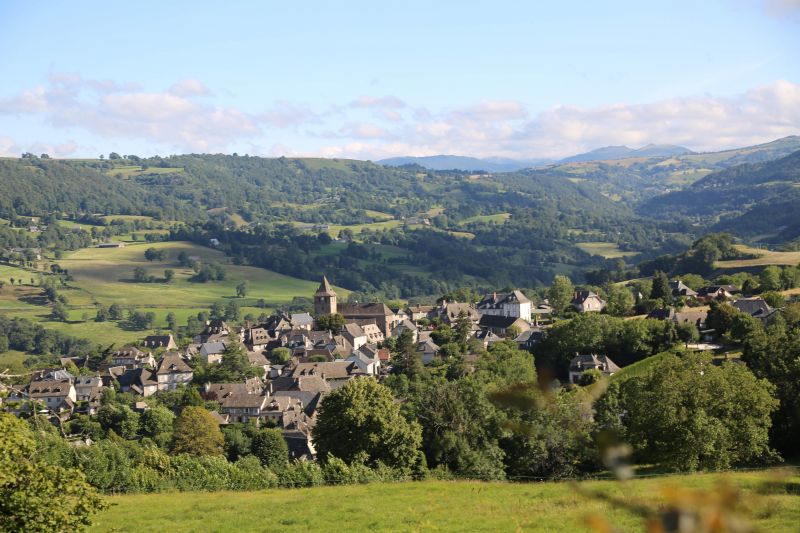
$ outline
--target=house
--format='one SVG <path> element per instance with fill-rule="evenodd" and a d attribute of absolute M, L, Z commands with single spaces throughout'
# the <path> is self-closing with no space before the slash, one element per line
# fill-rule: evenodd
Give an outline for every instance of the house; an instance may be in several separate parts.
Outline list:
<path fill-rule="evenodd" d="M 144 339 L 143 344 L 145 347 L 153 349 L 162 348 L 169 350 L 177 349 L 177 345 L 172 335 L 168 334 L 169 335 L 154 335 L 148 336 Z"/>
<path fill-rule="evenodd" d="M 146 368 L 134 368 L 136 369 L 123 370 L 121 374 L 117 374 L 113 368 L 108 370 L 115 378 L 120 388 L 120 392 L 131 392 L 146 397 L 150 396 L 159 391 L 159 382 L 157 376 L 154 371 Z"/>
<path fill-rule="evenodd" d="M 598 370 L 609 377 L 620 370 L 620 369 L 611 359 L 604 355 L 587 354 L 587 355 L 578 354 L 570 361 L 569 370 L 569 382 L 573 384 L 577 384 L 581 376 L 585 371 L 593 369 Z"/>
<path fill-rule="evenodd" d="M 252 421 L 259 425 L 263 422 L 265 412 L 269 403 L 269 397 L 262 394 L 234 393 L 230 392 L 218 397 L 217 400 L 220 404 L 220 415 L 227 418 L 228 423 L 246 423 Z"/>
<path fill-rule="evenodd" d="M 478 325 L 481 329 L 490 331 L 497 335 L 504 336 L 510 328 L 516 328 L 520 332 L 530 330 L 530 324 L 522 318 L 511 316 L 487 315 L 483 315 L 478 323 Z"/>
<path fill-rule="evenodd" d="M 16 411 L 16 415 L 24 411 L 23 406 L 32 402 L 36 405 L 42 406 L 49 412 L 60 416 L 62 412 L 66 411 L 71 412 L 74 408 L 77 398 L 76 390 L 71 380 L 67 379 L 61 379 L 59 380 L 49 380 L 33 381 L 26 387 L 22 390 L 12 390 L 8 398 L 11 401 L 19 401 L 23 405 Z"/>
<path fill-rule="evenodd" d="M 526 321 L 531 321 L 532 302 L 520 290 L 514 290 L 508 293 L 499 295 L 495 292 L 490 295 L 486 295 L 477 305 L 477 311 L 484 315 L 491 315 L 520 318 Z"/>
<path fill-rule="evenodd" d="M 349 322 L 344 325 L 341 331 L 341 335 L 351 343 L 353 350 L 357 350 L 368 342 L 367 334 L 364 331 L 357 323 Z"/>
<path fill-rule="evenodd" d="M 671 289 L 673 298 L 681 298 L 679 297 L 693 298 L 697 297 L 698 293 L 686 285 L 680 280 L 669 281 L 670 290 Z"/>
<path fill-rule="evenodd" d="M 314 320 L 312 316 L 308 313 L 297 313 L 290 316 L 290 325 L 292 329 L 304 329 L 310 332 L 313 328 Z"/>
<path fill-rule="evenodd" d="M 173 351 L 165 353 L 159 362 L 155 372 L 158 385 L 158 391 L 169 390 L 174 390 L 180 385 L 184 385 L 190 383 L 193 377 L 193 371 L 183 359 L 179 353 Z"/>
<path fill-rule="evenodd" d="M 247 356 L 251 366 L 257 367 L 262 369 L 264 373 L 269 372 L 271 366 L 270 362 L 264 354 L 263 351 L 247 351 Z"/>
<path fill-rule="evenodd" d="M 77 376 L 74 383 L 76 394 L 77 402 L 86 402 L 81 406 L 78 407 L 83 414 L 89 415 L 93 415 L 100 406 L 104 385 L 100 376 Z"/>
<path fill-rule="evenodd" d="M 717 300 L 719 301 L 726 300 L 732 297 L 732 293 L 726 290 L 732 286 L 726 285 L 711 285 L 713 286 L 702 287 L 697 293 L 697 298 L 706 302 L 709 302 L 713 300 Z"/>
<path fill-rule="evenodd" d="M 534 327 L 534 328 L 521 332 L 514 340 L 518 345 L 520 349 L 530 351 L 534 348 L 535 345 L 543 340 L 545 332 L 542 328 Z"/>
<path fill-rule="evenodd" d="M 230 334 L 231 329 L 225 321 L 220 319 L 215 319 L 206 321 L 205 327 L 201 333 L 193 338 L 193 342 L 199 344 L 224 337 L 226 337 Z"/>
<path fill-rule="evenodd" d="M 203 398 L 207 400 L 215 401 L 227 395 L 234 394 L 251 394 L 260 395 L 263 391 L 262 381 L 257 378 L 251 378 L 242 383 L 207 383 L 203 386 L 202 393 Z"/>
<path fill-rule="evenodd" d="M 603 310 L 606 304 L 597 294 L 589 290 L 580 290 L 575 292 L 570 303 L 576 311 L 580 313 L 593 312 L 599 312 Z"/>
<path fill-rule="evenodd" d="M 230 342 L 220 341 L 215 341 L 213 342 L 206 342 L 200 345 L 198 356 L 207 364 L 212 364 L 221 362 L 223 354 Z"/>
<path fill-rule="evenodd" d="M 360 352 L 354 352 L 352 355 L 345 359 L 345 361 L 354 363 L 362 374 L 375 376 L 380 373 L 381 363 L 377 357 L 370 357 Z"/>
<path fill-rule="evenodd" d="M 126 346 L 117 351 L 112 354 L 112 364 L 115 366 L 122 366 L 129 369 L 155 366 L 155 360 L 151 352 L 145 352 L 133 346 Z"/>
<path fill-rule="evenodd" d="M 673 312 L 671 318 L 675 324 L 692 323 L 701 331 L 705 330 L 708 311 L 689 311 Z"/>
<path fill-rule="evenodd" d="M 263 350 L 267 348 L 272 341 L 276 340 L 274 333 L 263 327 L 245 327 L 243 331 L 244 335 L 243 343 L 251 350 Z"/>
<path fill-rule="evenodd" d="M 407 311 L 410 316 L 410 319 L 415 322 L 425 319 L 431 319 L 434 312 L 434 306 L 413 305 L 408 307 Z"/>
<path fill-rule="evenodd" d="M 406 331 L 410 331 L 412 335 L 412 340 L 415 344 L 418 339 L 418 328 L 411 320 L 405 319 L 393 327 L 391 334 L 392 337 L 396 337 L 401 335 Z"/>
<path fill-rule="evenodd" d="M 367 337 L 367 342 L 373 344 L 381 343 L 385 341 L 385 336 L 376 323 L 374 319 L 369 319 L 365 320 L 356 320 L 355 323 L 359 325 Z"/>
<path fill-rule="evenodd" d="M 434 358 L 438 355 L 440 348 L 432 339 L 428 338 L 426 340 L 420 341 L 417 344 L 416 352 L 420 355 L 423 364 L 428 364 L 432 362 Z"/>
<path fill-rule="evenodd" d="M 474 338 L 481 342 L 485 349 L 495 343 L 503 340 L 503 338 L 491 331 L 492 330 L 480 330 L 475 332 Z"/>
<path fill-rule="evenodd" d="M 353 377 L 355 373 L 360 373 L 355 363 L 346 361 L 333 361 L 329 362 L 313 362 L 299 363 L 289 371 L 289 377 L 296 378 L 307 376 L 318 376 L 326 381 L 333 388 L 337 388 Z"/>
<path fill-rule="evenodd" d="M 125 243 L 121 242 L 108 242 L 104 243 L 97 244 L 97 248 L 121 248 L 125 247 Z"/>
<path fill-rule="evenodd" d="M 450 302 L 443 300 L 440 305 L 437 311 L 437 316 L 443 323 L 450 324 L 454 324 L 462 313 L 466 316 L 473 322 L 480 320 L 481 314 L 473 305 L 468 303 Z"/>
<path fill-rule="evenodd" d="M 777 310 L 773 308 L 761 297 L 754 297 L 752 298 L 743 298 L 735 300 L 732 304 L 732 306 L 741 312 L 748 314 L 760 320 L 765 327 L 771 322 Z"/>

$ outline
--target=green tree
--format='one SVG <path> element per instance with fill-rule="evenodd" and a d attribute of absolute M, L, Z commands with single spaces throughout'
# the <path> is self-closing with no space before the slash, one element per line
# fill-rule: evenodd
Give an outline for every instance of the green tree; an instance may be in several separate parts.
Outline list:
<path fill-rule="evenodd" d="M 165 447 L 169 444 L 172 438 L 173 425 L 175 417 L 172 411 L 163 406 L 157 405 L 143 412 L 140 419 L 140 431 L 142 436 L 149 437 L 160 446 Z"/>
<path fill-rule="evenodd" d="M 632 311 L 635 301 L 633 294 L 629 288 L 624 286 L 611 285 L 608 290 L 608 294 L 607 298 L 605 311 L 609 314 L 616 316 L 626 316 Z"/>
<path fill-rule="evenodd" d="M 319 330 L 325 330 L 333 332 L 339 332 L 346 322 L 344 316 L 338 313 L 333 314 L 329 314 L 317 316 L 315 319 Z"/>
<path fill-rule="evenodd" d="M 379 462 L 391 467 L 409 469 L 418 464 L 421 439 L 420 426 L 415 422 L 409 422 L 402 416 L 390 390 L 371 378 L 349 380 L 346 385 L 328 394 L 321 402 L 318 413 L 318 420 L 312 431 L 318 455 L 325 459 L 329 454 L 350 463 L 358 459 L 365 458 L 367 465 L 376 466 Z"/>
<path fill-rule="evenodd" d="M 671 305 L 673 300 L 672 293 L 669 283 L 669 279 L 665 273 L 658 270 L 654 275 L 650 299 L 661 300 L 665 306 Z"/>
<path fill-rule="evenodd" d="M 121 320 L 123 317 L 123 312 L 121 307 L 118 303 L 114 303 L 109 306 L 108 312 L 110 320 L 117 321 Z"/>
<path fill-rule="evenodd" d="M 222 452 L 224 439 L 217 422 L 208 411 L 201 407 L 189 406 L 184 408 L 179 417 L 175 420 L 172 447 L 173 453 L 184 453 L 197 456 L 210 455 L 217 455 Z"/>
<path fill-rule="evenodd" d="M 244 298 L 245 298 L 248 292 L 248 287 L 249 289 L 248 282 L 245 280 L 241 282 L 236 286 L 236 291 L 237 297 Z"/>
<path fill-rule="evenodd" d="M 67 322 L 69 319 L 69 314 L 67 309 L 65 305 L 60 302 L 56 302 L 53 306 L 50 316 L 53 320 L 64 322 Z"/>
<path fill-rule="evenodd" d="M 164 278 L 166 283 L 169 283 L 174 279 L 175 275 L 175 271 L 172 269 L 165 269 L 164 274 Z"/>
<path fill-rule="evenodd" d="M 255 434 L 252 438 L 251 450 L 253 455 L 259 459 L 263 465 L 274 471 L 279 471 L 288 466 L 288 446 L 279 429 L 262 429 Z"/>
<path fill-rule="evenodd" d="M 240 320 L 241 316 L 241 311 L 239 303 L 233 300 L 231 300 L 225 305 L 224 318 L 231 321 L 236 321 Z"/>
<path fill-rule="evenodd" d="M 0 530 L 12 533 L 67 531 L 81 530 L 91 524 L 90 516 L 107 506 L 94 488 L 87 483 L 86 478 L 80 471 L 54 466 L 37 460 L 36 437 L 24 422 L 9 414 L 0 413 Z"/>
<path fill-rule="evenodd" d="M 99 304 L 97 308 L 97 312 L 96 314 L 95 321 L 100 322 L 104 322 L 109 320 L 109 312 L 107 308 L 103 305 Z"/>
<path fill-rule="evenodd" d="M 143 267 L 135 267 L 133 273 L 133 278 L 135 282 L 149 282 L 149 277 L 146 271 Z"/>
<path fill-rule="evenodd" d="M 560 314 L 564 312 L 572 300 L 574 293 L 574 287 L 571 281 L 568 277 L 561 275 L 556 275 L 552 284 L 548 291 L 548 298 L 555 314 Z"/>
<path fill-rule="evenodd" d="M 760 272 L 759 279 L 759 284 L 762 291 L 778 291 L 782 289 L 781 270 L 777 265 L 769 265 Z"/>
<path fill-rule="evenodd" d="M 291 356 L 291 352 L 288 348 L 282 347 L 277 348 L 273 349 L 270 355 L 270 360 L 274 363 L 280 365 L 287 364 Z"/>
<path fill-rule="evenodd" d="M 779 403 L 772 397 L 774 387 L 767 380 L 757 379 L 746 366 L 729 363 L 718 366 L 712 363 L 711 355 L 689 354 L 682 357 L 666 356 L 645 375 L 625 381 L 623 392 L 626 415 L 627 434 L 639 460 L 659 464 L 678 470 L 721 469 L 773 459 L 774 454 L 769 445 L 770 416 Z"/>

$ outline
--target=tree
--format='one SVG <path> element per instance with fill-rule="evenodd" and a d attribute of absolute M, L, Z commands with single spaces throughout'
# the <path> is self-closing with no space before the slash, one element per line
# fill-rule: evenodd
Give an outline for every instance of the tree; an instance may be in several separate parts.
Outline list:
<path fill-rule="evenodd" d="M 609 314 L 616 316 L 626 316 L 630 313 L 635 303 L 635 299 L 629 287 L 613 285 L 609 287 L 605 310 Z"/>
<path fill-rule="evenodd" d="M 665 306 L 670 306 L 673 300 L 672 291 L 669 283 L 669 279 L 665 273 L 661 271 L 657 271 L 654 275 L 650 299 L 661 300 Z"/>
<path fill-rule="evenodd" d="M 175 420 L 172 447 L 173 453 L 184 453 L 197 456 L 208 455 L 219 455 L 222 451 L 224 439 L 217 422 L 208 411 L 201 407 L 193 406 L 185 407 L 179 417 Z"/>
<path fill-rule="evenodd" d="M 707 327 L 715 330 L 717 334 L 721 335 L 727 333 L 730 329 L 733 323 L 734 318 L 739 314 L 738 310 L 729 304 L 712 301 L 710 307 L 706 320 Z"/>
<path fill-rule="evenodd" d="M 53 306 L 52 310 L 50 315 L 52 319 L 57 321 L 66 322 L 69 320 L 69 314 L 67 309 L 65 305 L 60 302 L 56 302 Z"/>
<path fill-rule="evenodd" d="M 574 287 L 571 281 L 568 277 L 561 275 L 556 275 L 552 284 L 548 291 L 548 298 L 554 313 L 559 314 L 563 313 L 572 300 L 574 293 Z"/>
<path fill-rule="evenodd" d="M 275 471 L 279 471 L 288 465 L 288 457 L 289 451 L 286 442 L 279 429 L 262 429 L 255 434 L 252 438 L 251 450 L 253 455 L 261 461 L 261 464 Z"/>
<path fill-rule="evenodd" d="M 248 290 L 248 281 L 244 280 L 236 286 L 236 291 L 237 297 L 243 298 L 246 297 Z"/>
<path fill-rule="evenodd" d="M 316 317 L 317 327 L 320 330 L 325 330 L 336 333 L 341 330 L 345 323 L 345 319 L 344 316 L 338 313 L 322 315 Z"/>
<path fill-rule="evenodd" d="M 10 532 L 40 532 L 80 530 L 91 524 L 90 516 L 107 506 L 96 490 L 87 483 L 85 475 L 78 470 L 61 468 L 37 460 L 36 437 L 24 422 L 9 414 L 0 413 L 0 530 Z"/>
<path fill-rule="evenodd" d="M 135 282 L 148 282 L 149 278 L 146 271 L 143 267 L 135 267 L 133 274 L 133 278 Z"/>
<path fill-rule="evenodd" d="M 173 425 L 175 417 L 172 411 L 161 405 L 157 405 L 143 412 L 140 419 L 140 429 L 142 436 L 149 437 L 160 446 L 164 447 L 168 445 L 172 438 Z"/>
<path fill-rule="evenodd" d="M 123 312 L 121 307 L 116 303 L 114 303 L 109 306 L 108 312 L 110 320 L 118 321 L 123 318 Z"/>
<path fill-rule="evenodd" d="M 164 272 L 164 278 L 166 283 L 169 283 L 174 279 L 175 275 L 175 271 L 171 269 L 166 269 Z"/>
<path fill-rule="evenodd" d="M 224 318 L 231 321 L 236 321 L 240 320 L 241 316 L 240 306 L 238 302 L 231 300 L 225 305 Z"/>
<path fill-rule="evenodd" d="M 166 258 L 166 251 L 162 249 L 158 249 L 151 247 L 145 250 L 144 256 L 147 261 L 153 261 L 157 260 L 162 261 Z"/>
<path fill-rule="evenodd" d="M 646 375 L 630 379 L 623 384 L 623 392 L 627 435 L 640 461 L 660 464 L 678 470 L 721 469 L 773 459 L 774 454 L 769 445 L 770 416 L 779 403 L 771 397 L 775 387 L 766 380 L 756 378 L 746 366 L 729 363 L 718 366 L 713 364 L 710 355 L 688 354 L 680 358 L 672 355 L 664 357 Z"/>
<path fill-rule="evenodd" d="M 291 352 L 288 348 L 282 347 L 277 348 L 273 349 L 270 355 L 270 360 L 274 363 L 280 365 L 287 364 L 291 356 Z"/>
<path fill-rule="evenodd" d="M 700 332 L 694 323 L 688 322 L 684 322 L 677 324 L 676 331 L 679 339 L 688 347 L 688 344 L 697 342 L 700 338 Z"/>
<path fill-rule="evenodd" d="M 455 334 L 455 340 L 462 348 L 464 351 L 468 339 L 472 331 L 473 324 L 470 318 L 464 311 L 460 311 L 456 321 L 454 330 Z"/>
<path fill-rule="evenodd" d="M 318 455 L 325 459 L 329 454 L 350 463 L 362 457 L 369 466 L 377 466 L 379 462 L 393 468 L 409 469 L 418 464 L 421 439 L 421 430 L 419 424 L 407 421 L 400 413 L 400 408 L 389 389 L 370 378 L 349 380 L 346 385 L 328 394 L 321 402 L 318 413 L 318 420 L 312 431 Z"/>
<path fill-rule="evenodd" d="M 782 289 L 781 270 L 777 265 L 769 265 L 760 272 L 759 279 L 759 284 L 762 291 L 778 291 Z"/>
<path fill-rule="evenodd" d="M 173 312 L 169 312 L 166 317 L 167 327 L 168 329 L 172 331 L 176 331 L 177 327 L 177 321 L 176 316 Z"/>
<path fill-rule="evenodd" d="M 107 308 L 103 305 L 99 303 L 97 310 L 95 321 L 100 322 L 106 322 L 109 318 L 109 312 Z"/>

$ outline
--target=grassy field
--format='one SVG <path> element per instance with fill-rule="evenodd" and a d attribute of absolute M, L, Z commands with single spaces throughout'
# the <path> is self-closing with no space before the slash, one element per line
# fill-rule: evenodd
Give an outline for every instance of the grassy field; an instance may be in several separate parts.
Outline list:
<path fill-rule="evenodd" d="M 628 252 L 620 250 L 617 244 L 606 242 L 580 242 L 575 245 L 588 254 L 601 256 L 606 259 L 613 259 L 637 255 L 637 252 Z"/>
<path fill-rule="evenodd" d="M 240 304 L 242 316 L 250 313 L 256 316 L 288 303 L 296 296 L 311 297 L 319 283 L 302 280 L 260 268 L 225 264 L 226 280 L 219 282 L 197 283 L 189 281 L 194 272 L 177 264 L 176 257 L 182 251 L 205 262 L 226 263 L 227 258 L 219 251 L 185 242 L 132 243 L 124 248 L 88 248 L 66 254 L 58 263 L 69 272 L 73 280 L 59 292 L 68 298 L 69 322 L 59 322 L 49 319 L 51 309 L 41 297 L 41 288 L 30 285 L 30 277 L 38 278 L 39 273 L 0 264 L 0 279 L 7 283 L 0 293 L 0 313 L 24 318 L 40 323 L 48 328 L 106 345 L 128 343 L 142 338 L 153 331 L 129 331 L 116 322 L 94 322 L 97 304 L 129 306 L 142 311 L 153 311 L 156 315 L 155 328 L 166 328 L 166 315 L 174 312 L 178 325 L 185 325 L 187 317 L 209 308 L 215 302 L 225 303 L 234 299 Z M 133 269 L 140 266 L 161 280 L 166 269 L 175 270 L 173 282 L 137 283 L 132 282 Z M 147 262 L 143 252 L 150 247 L 166 250 L 165 261 Z M 249 289 L 247 298 L 235 298 L 237 285 L 244 280 L 248 281 Z M 26 285 L 10 287 L 10 277 L 23 280 Z M 346 298 L 350 291 L 336 288 L 341 298 Z M 259 298 L 265 300 L 266 308 L 257 307 Z"/>
<path fill-rule="evenodd" d="M 746 259 L 718 261 L 714 264 L 718 268 L 742 268 L 773 265 L 796 265 L 800 264 L 800 251 L 788 252 L 779 252 L 749 247 L 741 245 L 734 246 L 741 251 L 750 254 L 759 255 L 754 259 Z"/>
<path fill-rule="evenodd" d="M 477 215 L 472 217 L 466 218 L 459 222 L 459 225 L 467 225 L 473 223 L 496 223 L 501 224 L 508 220 L 512 215 L 509 213 L 496 213 L 498 214 L 486 215 Z"/>
<path fill-rule="evenodd" d="M 587 497 L 586 492 L 617 498 L 629 504 L 644 504 L 656 510 L 669 487 L 706 494 L 723 483 L 742 492 L 742 514 L 762 531 L 796 531 L 800 520 L 800 477 L 797 473 L 781 478 L 773 471 L 729 474 L 700 474 L 635 480 L 626 485 L 612 481 L 527 483 L 446 482 L 440 481 L 269 490 L 260 492 L 186 493 L 118 496 L 109 498 L 111 507 L 97 516 L 90 531 L 101 532 L 168 531 L 175 532 L 211 531 L 215 532 L 286 531 L 476 531 L 590 531 L 587 521 L 602 519 L 625 531 L 644 530 L 644 519 L 595 497 Z M 771 481 L 776 484 L 770 493 L 763 494 L 762 486 Z M 696 498 L 694 492 L 680 494 Z"/>

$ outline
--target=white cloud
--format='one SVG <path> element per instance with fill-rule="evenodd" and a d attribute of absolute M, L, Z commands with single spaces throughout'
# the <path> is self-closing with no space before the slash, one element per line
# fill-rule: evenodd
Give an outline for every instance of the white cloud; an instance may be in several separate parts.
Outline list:
<path fill-rule="evenodd" d="M 260 111 L 213 104 L 211 91 L 196 79 L 183 80 L 162 91 L 145 91 L 135 84 L 83 79 L 76 74 L 52 74 L 47 83 L 0 100 L 0 115 L 30 115 L 58 128 L 80 129 L 100 139 L 133 139 L 149 143 L 162 151 L 222 152 L 235 150 L 266 154 L 300 154 L 373 159 L 397 155 L 461 154 L 480 157 L 495 156 L 519 158 L 560 157 L 603 146 L 625 144 L 635 147 L 650 143 L 680 144 L 695 150 L 713 150 L 759 143 L 800 132 L 800 85 L 783 80 L 730 97 L 701 96 L 665 99 L 642 104 L 619 103 L 597 107 L 559 104 L 534 114 L 519 100 L 488 100 L 451 109 L 438 110 L 409 105 L 395 96 L 363 96 L 341 105 L 334 103 L 318 111 L 293 102 L 279 101 Z M 0 152 L 17 155 L 21 148 L 6 137 L 0 140 Z M 56 155 L 69 153 L 69 143 L 42 143 Z"/>

